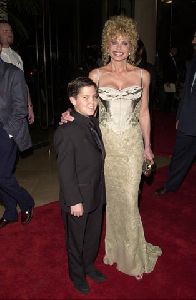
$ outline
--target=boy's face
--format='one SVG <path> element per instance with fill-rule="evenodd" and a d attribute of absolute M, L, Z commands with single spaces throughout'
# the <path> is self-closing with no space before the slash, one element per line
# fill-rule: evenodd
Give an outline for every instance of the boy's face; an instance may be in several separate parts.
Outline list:
<path fill-rule="evenodd" d="M 94 86 L 87 86 L 81 88 L 77 97 L 70 97 L 70 100 L 74 107 L 77 112 L 85 116 L 89 116 L 94 115 L 96 108 L 98 104 L 98 97 L 96 89 L 95 90 Z"/>

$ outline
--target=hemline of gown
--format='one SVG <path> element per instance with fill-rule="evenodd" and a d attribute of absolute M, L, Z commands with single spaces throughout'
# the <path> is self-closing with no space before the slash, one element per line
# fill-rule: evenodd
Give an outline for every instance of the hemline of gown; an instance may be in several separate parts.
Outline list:
<path fill-rule="evenodd" d="M 145 273 L 147 274 L 151 273 L 154 269 L 156 265 L 158 258 L 158 257 L 162 255 L 162 251 L 160 247 L 159 246 L 155 246 L 150 243 L 147 243 L 146 241 L 146 253 L 150 261 L 150 263 L 146 263 L 141 269 L 140 271 L 136 271 L 128 270 L 116 260 L 112 261 L 107 257 L 107 255 L 104 256 L 103 261 L 105 265 L 109 265 L 111 266 L 115 264 L 116 264 L 116 269 L 121 272 L 130 276 L 136 276 L 141 275 Z"/>

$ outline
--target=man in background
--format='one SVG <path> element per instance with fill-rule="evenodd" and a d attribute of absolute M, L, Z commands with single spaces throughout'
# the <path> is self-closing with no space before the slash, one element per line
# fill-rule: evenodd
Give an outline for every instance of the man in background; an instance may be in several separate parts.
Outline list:
<path fill-rule="evenodd" d="M 141 39 L 139 39 L 137 45 L 137 49 L 135 57 L 135 63 L 137 67 L 147 70 L 150 74 L 150 78 L 151 78 L 150 82 L 149 91 L 149 110 L 152 117 L 153 109 L 153 105 L 155 101 L 156 95 L 156 88 L 157 76 L 155 66 L 148 61 L 147 56 L 147 52 L 144 44 Z"/>
<path fill-rule="evenodd" d="M 176 47 L 171 47 L 169 52 L 167 56 L 165 58 L 163 64 L 163 75 L 164 87 L 165 97 L 164 102 L 164 106 L 163 108 L 165 112 L 169 112 L 176 108 L 176 98 L 175 100 L 176 92 L 176 88 L 178 76 L 177 64 L 176 59 L 177 51 L 178 51 Z"/>
<path fill-rule="evenodd" d="M 187 66 L 186 76 L 182 98 L 178 109 L 177 116 L 176 129 L 177 127 L 176 141 L 173 154 L 171 160 L 169 168 L 169 176 L 164 186 L 156 190 L 155 195 L 160 196 L 164 195 L 168 192 L 175 191 L 179 188 L 188 171 L 192 164 L 196 156 L 196 91 L 196 55 L 193 55 L 193 57 Z M 196 30 L 192 42 L 194 50 L 196 49 Z"/>
<path fill-rule="evenodd" d="M 24 73 L 18 68 L 12 64 L 6 63 L 0 57 L 0 159 L 1 157 L 0 166 L 0 199 L 5 207 L 5 211 L 3 215 L 0 219 L 0 229 L 11 223 L 17 221 L 18 218 L 17 205 L 19 205 L 21 212 L 21 223 L 25 224 L 29 223 L 32 217 L 32 212 L 34 205 L 34 201 L 30 194 L 22 187 L 18 183 L 14 175 L 15 166 L 17 157 L 18 150 L 23 151 L 31 147 L 31 139 L 29 133 L 27 119 L 27 86 L 24 77 Z M 0 52 L 2 47 L 0 41 Z"/>
<path fill-rule="evenodd" d="M 13 40 L 14 38 L 12 29 L 10 24 L 5 20 L 0 20 L 0 39 L 2 47 L 1 55 L 1 59 L 6 62 L 9 63 L 11 63 L 16 66 L 23 71 L 23 62 L 21 58 L 18 53 L 13 50 L 13 49 L 9 46 L 13 44 Z M 34 120 L 34 114 L 33 107 L 30 95 L 28 89 L 28 118 L 29 124 L 33 124 Z"/>

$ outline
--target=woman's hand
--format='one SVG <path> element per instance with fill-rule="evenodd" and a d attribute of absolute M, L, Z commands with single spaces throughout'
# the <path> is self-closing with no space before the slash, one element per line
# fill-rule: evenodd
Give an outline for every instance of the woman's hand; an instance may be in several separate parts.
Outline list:
<path fill-rule="evenodd" d="M 71 206 L 71 215 L 79 217 L 83 215 L 83 204 L 82 203 L 78 203 L 78 204 Z"/>
<path fill-rule="evenodd" d="M 151 146 L 146 146 L 144 149 L 144 160 L 149 160 L 152 165 L 154 164 L 154 155 L 151 149 Z"/>
<path fill-rule="evenodd" d="M 68 123 L 66 122 L 73 121 L 74 120 L 74 116 L 73 118 L 70 114 L 71 109 L 68 109 L 68 110 L 62 113 L 61 116 L 61 122 L 60 120 L 59 125 L 62 125 L 64 123 Z"/>

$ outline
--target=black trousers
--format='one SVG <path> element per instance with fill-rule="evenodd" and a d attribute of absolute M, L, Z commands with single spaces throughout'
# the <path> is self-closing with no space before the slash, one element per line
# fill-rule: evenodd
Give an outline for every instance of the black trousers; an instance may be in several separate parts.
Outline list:
<path fill-rule="evenodd" d="M 72 281 L 76 282 L 80 280 L 84 280 L 86 274 L 94 269 L 94 263 L 98 252 L 100 240 L 101 231 L 102 223 L 102 217 L 103 207 L 101 204 L 97 209 L 80 217 L 73 216 L 69 213 L 63 212 L 63 217 L 65 226 L 67 245 L 68 263 L 69 275 Z"/>
<path fill-rule="evenodd" d="M 21 211 L 25 211 L 34 206 L 34 200 L 30 195 L 24 188 L 19 185 L 14 175 L 14 171 L 17 157 L 18 149 L 16 144 L 13 139 L 8 136 L 7 132 L 3 129 L 0 124 L 0 200 L 5 207 L 5 211 L 3 217 L 8 220 L 11 221 L 17 220 L 17 210 L 16 208 L 18 203 Z"/>
<path fill-rule="evenodd" d="M 196 156 L 196 136 L 192 136 L 186 135 L 182 132 L 178 130 L 177 132 L 176 141 L 173 154 L 171 160 L 169 167 L 169 177 L 165 184 L 165 188 L 169 191 L 173 191 L 177 190 L 180 186 L 188 171 L 192 164 L 194 159 Z"/>

